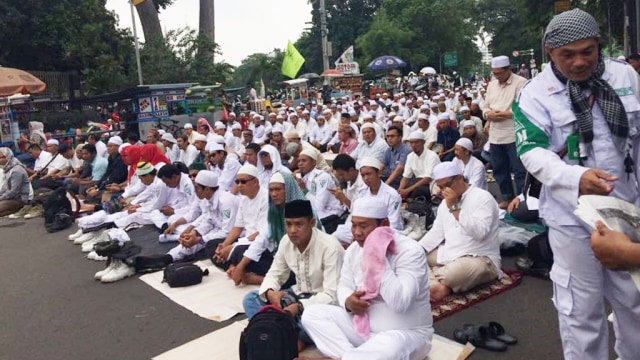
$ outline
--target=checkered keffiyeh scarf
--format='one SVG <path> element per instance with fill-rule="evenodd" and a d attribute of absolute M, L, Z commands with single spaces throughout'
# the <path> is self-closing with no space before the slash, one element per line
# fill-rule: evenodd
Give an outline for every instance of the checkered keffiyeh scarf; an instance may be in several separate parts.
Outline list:
<path fill-rule="evenodd" d="M 612 134 L 619 138 L 626 139 L 629 133 L 629 122 L 623 105 L 618 95 L 608 82 L 600 78 L 604 72 L 605 66 L 601 56 L 600 56 L 597 66 L 590 79 L 580 83 L 569 80 L 559 71 L 552 61 L 551 64 L 554 75 L 562 82 L 566 84 L 567 89 L 572 105 L 574 113 L 578 121 L 579 134 L 581 143 L 591 143 L 594 137 L 593 128 L 593 117 L 590 104 L 583 94 L 583 89 L 590 89 L 603 114 Z"/>
<path fill-rule="evenodd" d="M 596 68 L 589 80 L 578 83 L 567 79 L 557 68 L 552 61 L 551 64 L 553 72 L 560 82 L 565 83 L 573 107 L 573 111 L 577 118 L 580 138 L 580 143 L 589 144 L 593 139 L 593 117 L 590 104 L 583 94 L 583 89 L 590 89 L 606 120 L 613 135 L 623 139 L 627 138 L 629 131 L 629 122 L 623 105 L 619 97 L 609 83 L 601 78 L 605 70 L 604 62 L 600 53 Z M 578 9 L 574 9 L 562 13 L 554 17 L 547 27 L 544 37 L 545 46 L 553 49 L 561 47 L 576 41 L 600 36 L 599 26 L 595 18 L 585 11 Z"/>

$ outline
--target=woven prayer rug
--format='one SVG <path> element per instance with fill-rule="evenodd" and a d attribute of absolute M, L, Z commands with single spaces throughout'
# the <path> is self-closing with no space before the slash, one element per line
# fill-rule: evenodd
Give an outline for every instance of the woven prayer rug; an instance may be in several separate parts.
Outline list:
<path fill-rule="evenodd" d="M 432 310 L 433 320 L 436 321 L 446 317 L 509 290 L 520 284 L 523 276 L 521 272 L 514 270 L 503 270 L 506 276 L 501 279 L 497 279 L 490 283 L 476 287 L 472 290 L 468 291 L 463 294 L 456 294 L 447 296 L 439 302 L 432 305 Z"/>

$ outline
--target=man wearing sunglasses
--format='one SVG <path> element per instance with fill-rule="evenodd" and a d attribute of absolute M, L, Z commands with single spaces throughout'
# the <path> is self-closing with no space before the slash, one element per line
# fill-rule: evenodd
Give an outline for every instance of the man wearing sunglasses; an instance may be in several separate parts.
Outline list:
<path fill-rule="evenodd" d="M 239 170 L 236 176 L 235 183 L 240 194 L 240 201 L 238 211 L 234 226 L 223 241 L 210 241 L 207 245 L 207 253 L 212 259 L 214 263 L 226 270 L 229 265 L 228 260 L 233 248 L 243 246 L 248 249 L 250 243 L 259 235 L 260 229 L 265 229 L 266 225 L 268 210 L 268 191 L 267 187 L 261 188 L 258 178 L 258 171 L 256 167 L 250 164 L 245 164 Z"/>
<path fill-rule="evenodd" d="M 459 293 L 502 276 L 500 252 L 500 242 L 498 236 L 499 217 L 497 203 L 490 193 L 482 189 L 470 186 L 465 182 L 462 169 L 453 162 L 444 162 L 435 166 L 433 172 L 433 180 L 441 192 L 444 199 L 439 206 L 433 227 L 419 242 L 428 254 L 428 263 L 430 267 L 430 289 L 432 301 L 438 301 L 451 293 Z"/>

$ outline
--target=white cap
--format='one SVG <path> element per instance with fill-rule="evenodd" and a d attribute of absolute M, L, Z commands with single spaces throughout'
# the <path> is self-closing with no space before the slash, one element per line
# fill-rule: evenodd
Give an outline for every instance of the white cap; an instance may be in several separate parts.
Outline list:
<path fill-rule="evenodd" d="M 313 150 L 315 149 L 306 149 L 302 151 L 301 151 L 300 155 L 304 155 L 310 158 L 315 161 L 317 161 L 318 157 L 318 155 L 316 151 Z"/>
<path fill-rule="evenodd" d="M 370 113 L 367 112 L 363 113 L 363 117 L 362 115 L 363 120 L 372 119 L 373 119 L 373 117 Z"/>
<path fill-rule="evenodd" d="M 373 124 L 371 123 L 366 123 L 362 125 L 361 130 L 368 129 L 366 128 L 371 128 L 375 130 L 375 128 Z"/>
<path fill-rule="evenodd" d="M 458 145 L 464 148 L 469 151 L 473 151 L 473 145 L 471 140 L 467 138 L 461 137 L 463 138 L 459 138 L 456 142 L 455 145 Z"/>
<path fill-rule="evenodd" d="M 306 115 L 304 114 L 308 115 L 310 112 L 307 110 L 303 110 L 301 113 L 302 115 Z"/>
<path fill-rule="evenodd" d="M 271 177 L 269 183 L 278 183 L 285 184 L 285 181 L 283 175 L 279 172 L 275 172 Z"/>
<path fill-rule="evenodd" d="M 397 116 L 393 117 L 392 123 L 393 122 L 404 122 L 405 119 L 401 116 Z"/>
<path fill-rule="evenodd" d="M 162 129 L 159 129 L 157 130 L 160 135 L 164 135 L 166 132 L 166 131 Z"/>
<path fill-rule="evenodd" d="M 240 124 L 236 123 L 234 123 L 231 128 L 233 130 L 241 130 L 242 128 Z"/>
<path fill-rule="evenodd" d="M 420 106 L 419 110 L 430 110 L 430 108 L 428 104 L 424 104 Z"/>
<path fill-rule="evenodd" d="M 123 144 L 123 141 L 121 137 L 119 136 L 114 136 L 110 138 L 109 138 L 108 142 L 109 144 L 113 144 L 119 146 Z"/>
<path fill-rule="evenodd" d="M 218 177 L 214 172 L 207 170 L 202 170 L 197 173 L 195 180 L 196 183 L 201 185 L 207 187 L 213 188 L 218 186 Z"/>
<path fill-rule="evenodd" d="M 289 130 L 291 131 L 287 132 L 286 136 L 288 139 L 293 138 L 300 138 L 298 131 L 294 130 Z"/>
<path fill-rule="evenodd" d="M 437 117 L 439 121 L 442 120 L 450 120 L 449 114 L 445 112 L 443 113 L 439 113 Z"/>
<path fill-rule="evenodd" d="M 430 108 L 438 107 L 438 104 L 435 102 L 430 102 L 429 105 Z"/>
<path fill-rule="evenodd" d="M 380 170 L 381 166 L 382 165 L 380 161 L 375 158 L 367 156 L 363 157 L 360 161 L 360 168 L 365 167 L 372 167 L 376 169 Z"/>
<path fill-rule="evenodd" d="M 411 132 L 408 138 L 409 141 L 414 140 L 420 140 L 425 141 L 425 137 L 423 132 L 421 131 L 415 131 Z"/>
<path fill-rule="evenodd" d="M 225 144 L 225 140 L 223 136 L 219 135 L 214 135 L 212 138 L 214 142 L 218 143 L 219 144 Z"/>
<path fill-rule="evenodd" d="M 423 120 L 427 120 L 427 121 L 429 120 L 429 116 L 425 114 L 419 114 L 418 116 L 418 120 L 422 119 Z"/>
<path fill-rule="evenodd" d="M 362 197 L 353 202 L 351 208 L 351 216 L 368 218 L 375 219 L 384 219 L 388 217 L 388 210 L 385 202 L 377 200 L 375 197 Z"/>
<path fill-rule="evenodd" d="M 224 150 L 224 147 L 220 144 L 216 142 L 208 142 L 205 147 L 205 151 L 213 152 L 214 151 L 220 151 Z"/>
<path fill-rule="evenodd" d="M 470 111 L 470 108 L 467 106 L 462 106 L 459 108 L 459 112 L 468 111 Z"/>
<path fill-rule="evenodd" d="M 433 172 L 433 180 L 436 181 L 442 179 L 459 175 L 463 173 L 462 169 L 456 164 L 450 161 L 446 161 L 438 164 L 434 167 Z"/>
<path fill-rule="evenodd" d="M 191 123 L 187 123 L 184 125 L 184 129 L 193 129 L 193 125 Z"/>
<path fill-rule="evenodd" d="M 491 63 L 491 68 L 498 68 L 509 67 L 510 65 L 510 61 L 508 57 L 503 55 L 492 58 Z"/>
<path fill-rule="evenodd" d="M 243 174 L 251 176 L 255 178 L 258 178 L 258 172 L 257 168 L 253 165 L 249 163 L 246 163 L 238 170 L 237 175 L 241 175 Z"/>
<path fill-rule="evenodd" d="M 394 112 L 392 111 L 388 113 L 388 118 L 392 119 L 396 116 L 398 115 Z M 404 119 L 403 120 L 404 122 Z"/>
<path fill-rule="evenodd" d="M 199 134 L 195 135 L 193 140 L 194 142 L 199 141 L 207 142 L 207 137 L 205 135 L 197 133 Z"/>
<path fill-rule="evenodd" d="M 59 141 L 55 139 L 50 139 L 45 143 L 48 145 L 54 145 L 58 146 L 59 145 Z"/>
<path fill-rule="evenodd" d="M 216 121 L 214 125 L 214 128 L 217 129 L 226 129 L 226 126 L 220 121 Z"/>
<path fill-rule="evenodd" d="M 170 133 L 164 133 L 166 134 L 162 135 L 161 139 L 164 140 L 168 141 L 175 144 L 177 141 L 174 136 Z"/>
<path fill-rule="evenodd" d="M 228 114 L 229 116 L 233 116 L 235 119 L 236 115 L 234 112 L 229 112 Z"/>
<path fill-rule="evenodd" d="M 468 126 L 471 126 L 476 127 L 475 121 L 471 120 L 463 120 L 460 125 L 463 129 Z"/>
<path fill-rule="evenodd" d="M 282 125 L 279 123 L 275 123 L 277 124 L 273 125 L 271 132 L 274 133 L 278 133 L 282 134 L 284 130 Z"/>

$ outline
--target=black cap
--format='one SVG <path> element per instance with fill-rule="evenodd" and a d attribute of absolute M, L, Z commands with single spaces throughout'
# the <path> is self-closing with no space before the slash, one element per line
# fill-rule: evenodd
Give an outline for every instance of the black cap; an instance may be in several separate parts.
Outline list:
<path fill-rule="evenodd" d="M 343 112 L 342 114 L 341 112 L 341 117 L 348 118 L 352 117 L 351 116 L 349 113 L 345 112 Z"/>
<path fill-rule="evenodd" d="M 307 200 L 294 200 L 285 204 L 284 218 L 301 218 L 305 217 L 312 218 L 313 216 L 313 211 L 311 206 L 311 202 Z"/>

